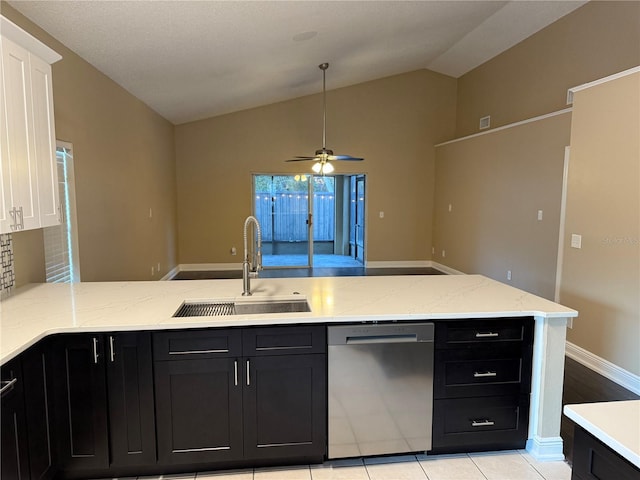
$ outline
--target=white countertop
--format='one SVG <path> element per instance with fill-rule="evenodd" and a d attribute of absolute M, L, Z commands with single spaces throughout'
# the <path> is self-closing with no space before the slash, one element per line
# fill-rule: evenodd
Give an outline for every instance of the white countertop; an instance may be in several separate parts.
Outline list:
<path fill-rule="evenodd" d="M 48 334 L 68 332 L 94 332 L 301 323 L 439 319 L 476 317 L 535 316 L 545 318 L 578 316 L 576 311 L 480 275 L 412 275 L 406 276 L 318 277 L 252 279 L 252 297 L 241 297 L 242 279 L 141 282 L 118 282 L 62 284 L 31 284 L 18 289 L 0 302 L 0 364 L 8 361 Z M 173 318 L 172 316 L 185 300 L 258 301 L 268 298 L 280 299 L 291 298 L 307 298 L 312 312 L 296 313 Z"/>
<path fill-rule="evenodd" d="M 592 435 L 640 469 L 640 400 L 633 400 L 629 401 L 623 401 L 567 405 L 563 408 L 565 415 Z"/>

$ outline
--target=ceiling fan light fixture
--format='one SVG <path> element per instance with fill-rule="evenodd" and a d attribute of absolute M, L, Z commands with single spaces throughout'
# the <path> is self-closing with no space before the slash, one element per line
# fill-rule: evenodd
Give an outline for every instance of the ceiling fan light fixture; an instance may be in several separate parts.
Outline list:
<path fill-rule="evenodd" d="M 332 164 L 327 162 L 328 161 L 317 161 L 312 167 L 312 171 L 316 173 L 317 174 L 323 175 L 332 173 L 334 170 L 334 168 Z"/>

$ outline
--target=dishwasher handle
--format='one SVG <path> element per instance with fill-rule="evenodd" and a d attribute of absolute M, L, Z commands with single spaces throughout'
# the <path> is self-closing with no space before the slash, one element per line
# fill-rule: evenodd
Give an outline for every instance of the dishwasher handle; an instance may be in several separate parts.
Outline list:
<path fill-rule="evenodd" d="M 396 335 L 390 334 L 388 335 L 374 335 L 352 336 L 348 336 L 346 339 L 346 344 L 349 345 L 376 344 L 405 343 L 414 343 L 418 341 L 418 338 L 416 334 L 398 334 Z"/>
<path fill-rule="evenodd" d="M 411 343 L 434 342 L 434 323 L 396 323 L 374 324 L 343 325 L 329 326 L 327 329 L 327 342 L 329 346 L 377 344 L 400 343 Z"/>

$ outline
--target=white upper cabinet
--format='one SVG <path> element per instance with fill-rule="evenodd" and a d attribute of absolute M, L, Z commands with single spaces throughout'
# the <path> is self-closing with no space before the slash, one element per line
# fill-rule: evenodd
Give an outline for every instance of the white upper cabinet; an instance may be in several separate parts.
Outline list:
<path fill-rule="evenodd" d="M 58 181 L 55 154 L 55 138 L 51 70 L 50 62 L 62 58 L 54 52 L 1 16 L 0 45 L 1 57 L 0 78 L 0 156 L 1 192 L 0 233 L 8 233 L 54 225 L 59 223 Z"/>
<path fill-rule="evenodd" d="M 30 56 L 32 102 L 34 131 L 34 143 L 36 155 L 36 167 L 38 179 L 38 190 L 40 225 L 45 227 L 59 224 L 61 219 L 60 204 L 58 192 L 58 175 L 55 149 L 56 145 L 53 106 L 53 97 L 51 73 L 51 65 L 32 55 Z"/>

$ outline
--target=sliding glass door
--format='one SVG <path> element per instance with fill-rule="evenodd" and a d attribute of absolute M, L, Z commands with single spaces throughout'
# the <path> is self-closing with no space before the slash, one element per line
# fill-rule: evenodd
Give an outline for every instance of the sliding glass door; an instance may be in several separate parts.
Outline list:
<path fill-rule="evenodd" d="M 253 176 L 254 214 L 261 224 L 263 248 L 263 266 L 268 267 L 333 267 L 362 267 L 364 258 L 364 175 L 317 176 L 304 174 L 294 175 L 277 175 L 261 174 Z"/>
<path fill-rule="evenodd" d="M 254 175 L 254 214 L 260 223 L 262 232 L 263 258 L 263 266 L 268 267 L 311 267 L 313 245 L 309 242 L 311 225 L 309 213 L 312 209 L 311 176 L 303 175 Z"/>

